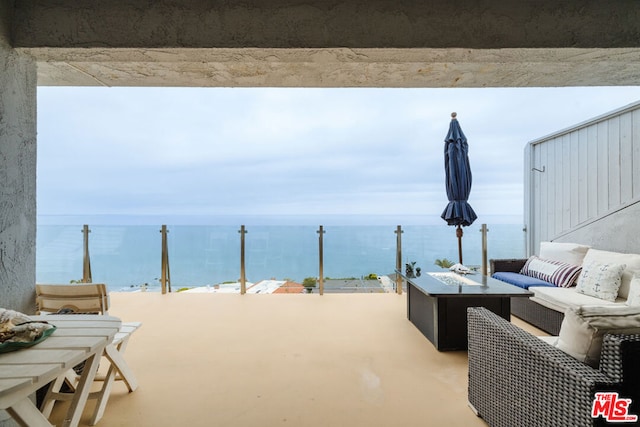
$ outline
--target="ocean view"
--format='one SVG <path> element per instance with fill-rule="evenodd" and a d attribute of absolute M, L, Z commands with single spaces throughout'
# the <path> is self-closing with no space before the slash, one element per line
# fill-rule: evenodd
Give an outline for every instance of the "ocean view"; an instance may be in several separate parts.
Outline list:
<path fill-rule="evenodd" d="M 202 286 L 238 280 L 240 275 L 240 223 L 246 226 L 245 245 L 246 278 L 251 282 L 269 279 L 302 281 L 306 277 L 316 277 L 318 273 L 318 225 L 311 225 L 314 221 L 324 226 L 324 276 L 332 278 L 362 277 L 370 274 L 385 275 L 394 273 L 396 254 L 396 225 L 402 225 L 402 263 L 413 262 L 424 271 L 435 269 L 434 260 L 444 258 L 457 262 L 457 241 L 454 228 L 443 223 L 419 217 L 394 218 L 354 216 L 325 218 L 301 217 L 235 217 L 210 219 L 198 218 L 170 218 L 181 225 L 167 223 L 169 257 L 172 289 Z M 160 221 L 157 225 L 148 224 L 153 218 L 111 216 L 86 218 L 68 217 L 41 217 L 38 222 L 36 279 L 38 283 L 68 283 L 82 278 L 83 237 L 82 224 L 90 224 L 89 247 L 93 281 L 107 284 L 112 291 L 137 290 L 144 282 L 152 289 L 159 288 L 161 245 Z M 524 256 L 524 234 L 522 224 L 479 222 L 464 229 L 463 248 L 464 263 L 469 266 L 480 265 L 482 260 L 481 223 L 488 224 L 488 258 L 516 258 Z M 504 221 L 516 221 L 512 218 L 495 218 Z M 234 220 L 239 225 L 229 224 Z"/>

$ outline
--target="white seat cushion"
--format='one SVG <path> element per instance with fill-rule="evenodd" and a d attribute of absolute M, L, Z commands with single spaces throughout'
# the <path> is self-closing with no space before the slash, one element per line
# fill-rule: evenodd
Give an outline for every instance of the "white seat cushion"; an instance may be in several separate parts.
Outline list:
<path fill-rule="evenodd" d="M 548 287 L 530 287 L 529 290 L 535 294 L 530 299 L 548 308 L 564 313 L 567 308 L 571 307 L 575 307 L 583 305 L 617 305 L 625 303 L 625 299 L 619 298 L 613 302 L 604 300 L 576 292 L 575 287 L 570 288 Z"/>

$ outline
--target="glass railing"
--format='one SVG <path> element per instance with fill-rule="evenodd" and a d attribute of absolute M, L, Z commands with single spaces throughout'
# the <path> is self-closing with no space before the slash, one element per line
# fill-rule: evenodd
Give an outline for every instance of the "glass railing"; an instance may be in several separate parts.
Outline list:
<path fill-rule="evenodd" d="M 396 284 L 385 279 L 393 276 L 397 267 L 397 226 L 323 226 L 322 243 L 322 260 L 323 284 L 326 292 L 390 292 Z M 171 290 L 204 287 L 211 290 L 232 287 L 241 280 L 241 226 L 203 226 L 167 225 L 167 243 Z M 161 284 L 161 227 L 146 225 L 108 226 L 89 226 L 88 243 L 92 282 L 108 284 L 111 291 L 158 290 Z M 245 226 L 244 245 L 244 274 L 248 288 L 262 281 L 277 281 L 261 287 L 260 292 L 271 293 L 275 287 L 288 281 L 302 284 L 306 278 L 318 278 L 320 269 L 320 243 L 319 226 L 254 226 Z M 83 225 L 39 225 L 37 237 L 37 283 L 67 283 L 83 280 Z M 412 262 L 424 272 L 440 270 L 434 263 L 438 258 L 458 262 L 458 247 L 454 228 L 442 225 L 401 226 L 401 268 Z M 487 242 L 487 258 L 524 258 L 524 233 L 521 225 L 488 225 Z M 464 228 L 463 247 L 464 265 L 479 267 L 483 258 L 481 225 Z"/>

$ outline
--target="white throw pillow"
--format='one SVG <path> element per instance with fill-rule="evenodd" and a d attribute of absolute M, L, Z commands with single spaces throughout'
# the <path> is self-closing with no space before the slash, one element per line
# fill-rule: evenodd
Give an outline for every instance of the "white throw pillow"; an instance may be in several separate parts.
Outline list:
<path fill-rule="evenodd" d="M 589 246 L 572 243 L 552 242 L 540 242 L 540 251 L 539 256 L 544 259 L 553 260 L 579 266 L 582 265 L 585 256 L 590 248 Z"/>
<path fill-rule="evenodd" d="M 615 305 L 617 306 L 590 306 L 572 307 L 567 309 L 561 327 L 558 339 L 554 346 L 580 361 L 593 367 L 598 368 L 603 338 L 606 333 L 627 334 L 633 334 L 640 333 L 640 306 Z"/>
<path fill-rule="evenodd" d="M 625 271 L 622 276 L 620 288 L 618 292 L 619 296 L 626 299 L 628 295 L 630 282 L 635 272 L 640 271 L 640 254 L 629 254 L 592 249 L 590 249 L 585 256 L 583 263 L 584 264 L 594 261 L 601 263 L 609 263 L 624 264 L 627 266 Z"/>
<path fill-rule="evenodd" d="M 595 261 L 584 264 L 576 287 L 576 291 L 583 294 L 599 298 L 608 301 L 615 301 L 621 284 L 621 276 L 626 267 L 624 264 L 603 264 Z"/>
<path fill-rule="evenodd" d="M 640 275 L 634 275 L 631 281 L 627 301 L 627 305 L 634 306 L 640 306 Z"/>

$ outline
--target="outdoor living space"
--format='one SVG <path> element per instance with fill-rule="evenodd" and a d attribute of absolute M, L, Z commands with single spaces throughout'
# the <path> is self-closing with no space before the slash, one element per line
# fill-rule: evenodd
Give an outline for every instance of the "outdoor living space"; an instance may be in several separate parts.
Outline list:
<path fill-rule="evenodd" d="M 140 321 L 144 324 L 131 338 L 125 357 L 137 376 L 140 388 L 129 394 L 122 383 L 115 384 L 100 426 L 275 426 L 409 426 L 440 425 L 472 427 L 487 425 L 467 407 L 467 355 L 465 351 L 440 352 L 407 320 L 406 294 L 327 294 L 265 295 L 161 293 L 114 293 L 109 314 L 127 321 Z M 66 403 L 58 403 L 51 420 L 59 425 Z M 87 425 L 94 404 L 89 401 L 80 425 Z M 534 334 L 542 333 L 514 319 Z"/>

